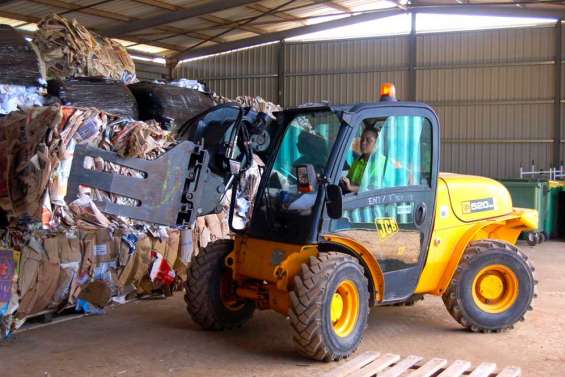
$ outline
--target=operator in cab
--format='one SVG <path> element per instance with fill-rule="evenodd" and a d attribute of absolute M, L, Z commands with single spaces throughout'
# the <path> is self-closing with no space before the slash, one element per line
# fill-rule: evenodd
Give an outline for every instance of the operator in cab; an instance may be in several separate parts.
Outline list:
<path fill-rule="evenodd" d="M 349 170 L 347 175 L 342 178 L 341 185 L 345 193 L 355 193 L 359 192 L 361 185 L 364 180 L 367 182 L 374 182 L 378 181 L 378 176 L 383 174 L 386 163 L 386 157 L 381 153 L 377 147 L 377 142 L 380 131 L 376 128 L 372 127 L 366 127 L 363 132 L 360 139 L 360 149 L 361 153 L 360 157 L 355 160 Z"/>

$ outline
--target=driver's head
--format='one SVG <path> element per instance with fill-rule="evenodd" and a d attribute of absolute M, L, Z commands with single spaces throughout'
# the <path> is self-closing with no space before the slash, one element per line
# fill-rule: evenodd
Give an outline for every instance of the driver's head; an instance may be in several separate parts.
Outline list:
<path fill-rule="evenodd" d="M 361 151 L 362 155 L 366 156 L 370 156 L 374 151 L 379 132 L 376 128 L 366 128 L 361 135 L 360 146 Z"/>

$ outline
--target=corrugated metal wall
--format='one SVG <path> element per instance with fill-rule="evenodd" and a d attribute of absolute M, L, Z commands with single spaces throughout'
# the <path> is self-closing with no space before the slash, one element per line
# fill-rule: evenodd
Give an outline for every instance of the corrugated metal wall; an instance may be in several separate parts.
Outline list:
<path fill-rule="evenodd" d="M 136 74 L 139 80 L 159 80 L 166 79 L 168 75 L 168 70 L 164 65 L 155 63 L 148 62 L 144 62 L 137 60 L 135 62 L 136 70 Z"/>
<path fill-rule="evenodd" d="M 537 166 L 548 168 L 553 158 L 554 108 L 554 29 L 550 27 L 540 28 L 494 30 L 417 35 L 417 100 L 431 104 L 438 113 L 442 126 L 442 170 L 461 172 L 498 177 L 515 177 L 519 172 L 520 164 L 527 166 L 534 159 Z"/>
<path fill-rule="evenodd" d="M 443 33 L 417 35 L 415 65 L 416 99 L 431 104 L 439 114 L 442 127 L 442 170 L 502 178 L 518 176 L 520 165 L 526 166 L 534 159 L 537 166 L 546 168 L 552 165 L 553 160 L 555 125 L 555 27 L 531 27 L 507 29 Z M 218 93 L 231 97 L 241 94 L 258 95 L 288 107 L 308 102 L 328 101 L 338 104 L 378 100 L 378 85 L 388 81 L 396 83 L 399 99 L 407 99 L 409 91 L 409 36 L 395 36 L 351 40 L 300 42 L 267 45 L 186 63 L 176 69 L 175 76 L 205 80 Z M 562 139 L 565 139 L 565 101 L 562 102 Z M 565 159 L 565 146 L 562 142 L 561 159 Z M 279 68 L 279 58 L 285 63 Z"/>
<path fill-rule="evenodd" d="M 226 54 L 222 54 L 180 65 L 174 72 L 175 77 L 180 78 L 198 79 L 207 82 L 211 89 L 224 96 L 234 98 L 239 95 L 247 95 L 260 96 L 274 101 L 277 95 L 278 59 L 277 61 L 278 44 L 271 44 Z"/>

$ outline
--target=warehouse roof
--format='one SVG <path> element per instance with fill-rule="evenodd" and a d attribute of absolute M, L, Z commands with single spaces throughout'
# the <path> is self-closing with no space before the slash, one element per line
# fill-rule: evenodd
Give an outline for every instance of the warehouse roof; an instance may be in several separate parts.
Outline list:
<path fill-rule="evenodd" d="M 77 19 L 81 24 L 101 34 L 117 39 L 132 51 L 179 60 L 265 43 L 299 35 L 413 11 L 433 13 L 472 14 L 558 18 L 565 17 L 565 6 L 562 1 L 492 0 L 401 0 L 394 1 L 374 0 L 265 0 L 261 1 L 245 0 L 93 0 L 70 1 L 66 0 L 0 0 L 0 23 L 7 23 L 32 33 L 36 22 L 45 16 L 54 13 Z"/>

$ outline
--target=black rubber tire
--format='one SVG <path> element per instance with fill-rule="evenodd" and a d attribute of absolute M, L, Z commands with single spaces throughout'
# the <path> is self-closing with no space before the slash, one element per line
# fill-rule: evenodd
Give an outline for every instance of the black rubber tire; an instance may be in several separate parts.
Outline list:
<path fill-rule="evenodd" d="M 255 302 L 247 300 L 242 301 L 239 310 L 229 309 L 222 303 L 220 288 L 224 272 L 228 269 L 225 265 L 224 259 L 233 249 L 233 240 L 219 240 L 211 243 L 196 256 L 192 260 L 188 269 L 188 276 L 185 286 L 185 301 L 187 305 L 187 310 L 193 320 L 205 330 L 221 330 L 239 327 L 246 323 L 252 316 L 255 309 Z"/>
<path fill-rule="evenodd" d="M 406 307 L 413 306 L 419 301 L 423 301 L 424 300 L 424 296 L 420 294 L 415 294 L 411 296 L 406 300 L 406 301 L 398 303 L 392 304 L 392 306 L 402 306 Z"/>
<path fill-rule="evenodd" d="M 512 328 L 516 322 L 523 321 L 527 312 L 533 309 L 533 302 L 536 296 L 536 288 L 537 282 L 534 276 L 534 268 L 525 254 L 513 245 L 505 242 L 493 240 L 473 241 L 466 250 L 447 291 L 443 295 L 443 300 L 447 309 L 454 319 L 467 329 L 473 332 L 500 332 Z M 477 273 L 487 265 L 502 264 L 511 269 L 519 280 L 519 293 L 515 303 L 507 310 L 501 313 L 488 313 L 480 309 L 475 303 L 472 296 L 473 282 Z"/>
<path fill-rule="evenodd" d="M 527 243 L 528 245 L 533 247 L 537 245 L 538 244 L 538 240 L 535 233 L 533 232 L 531 232 L 527 234 Z"/>
<path fill-rule="evenodd" d="M 349 356 L 358 348 L 366 328 L 369 309 L 369 299 L 368 282 L 364 275 L 363 268 L 354 257 L 339 252 L 325 252 L 316 257 L 311 257 L 308 263 L 303 264 L 299 275 L 294 278 L 294 287 L 290 294 L 290 302 L 289 315 L 292 328 L 295 347 L 302 355 L 316 360 L 327 361 L 335 361 Z M 359 312 L 356 324 L 351 334 L 345 337 L 340 337 L 334 332 L 331 321 L 331 302 L 334 293 L 341 282 L 347 280 L 353 281 L 359 294 Z"/>

